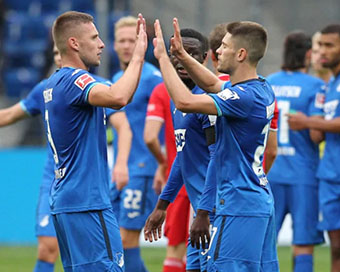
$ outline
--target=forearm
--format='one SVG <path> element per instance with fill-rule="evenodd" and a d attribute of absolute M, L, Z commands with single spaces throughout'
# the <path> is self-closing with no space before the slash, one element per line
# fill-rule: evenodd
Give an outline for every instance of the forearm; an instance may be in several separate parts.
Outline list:
<path fill-rule="evenodd" d="M 118 137 L 118 141 L 117 145 L 118 147 L 118 151 L 116 159 L 116 163 L 121 164 L 127 164 L 130 152 L 131 146 L 132 137 L 132 133 L 129 127 L 125 128 L 124 126 L 117 131 Z"/>
<path fill-rule="evenodd" d="M 223 83 L 219 80 L 217 76 L 206 67 L 200 63 L 192 57 L 185 51 L 180 55 L 178 55 L 178 58 L 195 83 L 201 88 L 207 92 L 214 93 L 221 91 L 221 87 Z"/>
<path fill-rule="evenodd" d="M 165 159 L 164 155 L 161 150 L 161 146 L 159 140 L 157 138 L 153 140 L 155 141 L 150 141 L 146 143 L 150 151 L 154 156 L 159 164 L 165 164 L 166 162 L 166 157 Z"/>
<path fill-rule="evenodd" d="M 0 127 L 1 127 L 13 124 L 18 121 L 28 116 L 21 108 L 20 104 L 18 103 L 13 106 L 12 107 L 0 110 Z"/>
<path fill-rule="evenodd" d="M 324 132 L 336 133 L 340 133 L 340 117 L 337 117 L 337 118 L 330 120 L 326 120 L 318 118 L 308 118 L 307 126 L 309 129 L 313 129 L 320 130 Z"/>

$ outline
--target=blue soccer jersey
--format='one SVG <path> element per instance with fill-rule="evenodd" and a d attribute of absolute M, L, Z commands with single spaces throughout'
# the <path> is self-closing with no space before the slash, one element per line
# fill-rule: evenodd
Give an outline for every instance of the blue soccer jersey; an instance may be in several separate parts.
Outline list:
<path fill-rule="evenodd" d="M 52 151 L 55 164 L 55 177 L 51 189 L 50 205 L 52 214 L 68 212 L 75 212 L 106 209 L 111 207 L 109 196 L 109 187 L 105 129 L 104 108 L 91 106 L 88 102 L 88 95 L 92 87 L 100 82 L 88 72 L 83 70 L 67 67 L 61 69 L 55 73 L 49 78 L 44 92 L 45 112 L 45 127 L 50 147 Z"/>
<path fill-rule="evenodd" d="M 47 80 L 43 80 L 34 87 L 27 97 L 20 102 L 21 107 L 27 114 L 31 116 L 35 116 L 41 114 L 43 114 L 45 110 L 45 106 L 43 96 L 43 92 L 45 89 Z M 49 190 L 49 189 L 54 178 L 54 167 L 53 156 L 49 149 L 47 155 L 47 160 L 46 160 L 43 172 L 43 177 L 42 181 L 41 186 L 44 190 Z"/>
<path fill-rule="evenodd" d="M 325 139 L 326 143 L 323 157 L 320 162 L 317 173 L 317 177 L 320 179 L 340 183 L 340 169 L 337 165 L 340 159 L 340 133 L 331 133 L 325 132 Z M 324 117 L 326 120 L 330 120 L 340 117 L 340 76 L 339 74 L 336 78 L 332 78 L 327 87 L 324 108 Z"/>
<path fill-rule="evenodd" d="M 268 82 L 272 85 L 277 101 L 280 113 L 280 117 L 278 121 L 278 154 L 272 167 L 268 175 L 268 179 L 272 182 L 283 184 L 300 184 L 317 185 L 317 180 L 315 175 L 319 161 L 319 146 L 312 141 L 309 134 L 309 130 L 293 131 L 289 129 L 287 114 L 293 112 L 302 112 L 308 116 L 323 115 L 324 87 L 324 82 L 316 77 L 300 72 L 281 71 L 268 76 Z"/>
<path fill-rule="evenodd" d="M 135 176 L 153 176 L 157 167 L 157 161 L 144 143 L 144 127 L 147 107 L 150 96 L 155 86 L 162 82 L 161 72 L 155 67 L 149 63 L 145 62 L 143 66 L 139 83 L 131 103 L 124 108 L 132 131 L 133 137 L 128 163 L 130 177 Z M 116 83 L 123 74 L 123 71 L 120 71 L 114 75 L 112 81 Z M 117 146 L 117 141 L 114 141 L 115 149 Z"/>
<path fill-rule="evenodd" d="M 216 214 L 220 215 L 243 216 L 270 216 L 273 212 L 273 198 L 265 175 L 262 167 L 263 155 L 265 148 L 265 144 L 274 110 L 275 104 L 274 100 L 275 98 L 271 86 L 262 78 L 241 82 L 231 86 L 227 83 L 223 86 L 222 91 L 216 94 L 209 94 L 214 100 L 218 114 L 216 125 L 217 142 L 214 161 L 216 165 L 217 181 Z"/>
<path fill-rule="evenodd" d="M 190 113 L 183 113 L 175 108 L 173 102 L 171 104 L 174 122 L 174 129 L 176 142 L 177 154 L 171 169 L 167 184 L 160 197 L 162 199 L 167 200 L 172 202 L 175 198 L 179 189 L 184 182 L 189 199 L 196 213 L 204 187 L 207 171 L 210 160 L 210 151 L 208 147 L 205 133 L 205 129 L 214 126 L 216 122 L 216 116 L 209 116 L 204 114 Z M 201 94 L 205 92 L 196 86 L 192 90 L 192 94 Z"/>

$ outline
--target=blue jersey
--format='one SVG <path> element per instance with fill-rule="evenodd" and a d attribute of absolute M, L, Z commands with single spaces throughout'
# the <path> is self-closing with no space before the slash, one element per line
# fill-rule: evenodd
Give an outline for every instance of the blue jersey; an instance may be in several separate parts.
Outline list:
<path fill-rule="evenodd" d="M 317 185 L 317 180 L 315 175 L 319 161 L 319 150 L 318 145 L 313 142 L 310 137 L 309 130 L 294 131 L 289 129 L 288 120 L 286 114 L 293 112 L 302 112 L 308 116 L 319 115 L 323 115 L 324 87 L 324 82 L 316 77 L 300 72 L 295 72 L 281 71 L 268 76 L 268 81 L 272 86 L 276 97 L 280 115 L 278 122 L 278 154 L 272 167 L 268 175 L 268 179 L 272 182 L 283 184 L 300 184 Z"/>
<path fill-rule="evenodd" d="M 44 114 L 45 106 L 43 96 L 43 92 L 45 89 L 47 80 L 43 80 L 34 87 L 27 97 L 19 102 L 22 108 L 27 114 L 31 116 L 35 116 L 40 114 Z M 52 183 L 54 176 L 54 166 L 53 157 L 52 153 L 48 150 L 47 155 L 47 160 L 46 160 L 43 172 L 43 177 L 41 187 L 48 191 Z"/>
<path fill-rule="evenodd" d="M 317 173 L 317 177 L 320 179 L 327 180 L 340 183 L 340 169 L 337 164 L 340 159 L 340 133 L 331 133 L 325 132 L 325 139 L 326 143 L 323 157 L 320 162 Z M 340 117 L 340 76 L 339 74 L 336 78 L 332 78 L 327 87 L 324 108 L 324 117 L 326 120 L 330 120 Z"/>
<path fill-rule="evenodd" d="M 263 156 L 266 140 L 268 133 L 275 106 L 274 95 L 271 86 L 262 78 L 249 80 L 231 86 L 226 83 L 225 85 L 229 87 L 216 94 L 209 94 L 214 100 L 218 114 L 216 125 L 217 142 L 214 161 L 216 165 L 217 185 L 216 210 L 216 215 L 249 216 L 270 216 L 273 212 L 273 198 L 262 167 Z"/>
<path fill-rule="evenodd" d="M 45 126 L 48 140 L 52 151 L 55 164 L 55 177 L 51 188 L 50 201 L 51 210 L 52 214 L 68 212 L 76 212 L 92 210 L 99 210 L 110 208 L 108 172 L 104 112 L 104 108 L 91 106 L 88 102 L 88 95 L 92 87 L 101 82 L 88 72 L 80 69 L 65 67 L 56 72 L 48 79 L 44 93 L 45 111 Z"/>
<path fill-rule="evenodd" d="M 125 107 L 125 112 L 129 122 L 133 137 L 128 163 L 129 171 L 129 176 L 153 176 L 157 167 L 157 161 L 144 143 L 144 127 L 147 107 L 150 96 L 155 86 L 162 82 L 161 74 L 158 69 L 145 61 L 142 71 L 139 84 L 131 103 Z M 112 77 L 113 82 L 116 82 L 123 75 L 123 71 L 120 71 Z M 117 144 L 116 139 L 114 142 L 116 150 Z"/>
<path fill-rule="evenodd" d="M 205 184 L 205 182 L 209 161 L 210 163 L 210 153 L 205 134 L 205 129 L 215 125 L 216 120 L 216 116 L 209 116 L 204 114 L 190 113 L 183 113 L 175 108 L 173 103 L 171 103 L 172 112 L 173 112 L 174 129 L 176 142 L 177 154 L 172 166 L 172 167 L 167 184 L 160 197 L 161 199 L 168 200 L 172 202 L 181 186 L 184 183 L 190 201 L 196 213 Z M 192 89 L 192 94 L 201 94 L 205 92 L 197 86 Z"/>

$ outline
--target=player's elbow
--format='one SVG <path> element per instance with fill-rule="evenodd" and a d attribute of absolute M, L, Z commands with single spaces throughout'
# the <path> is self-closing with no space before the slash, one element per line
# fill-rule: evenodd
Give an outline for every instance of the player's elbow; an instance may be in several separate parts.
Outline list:
<path fill-rule="evenodd" d="M 179 101 L 175 102 L 176 109 L 180 110 L 182 112 L 191 112 L 192 105 L 193 104 L 189 101 L 181 100 L 183 101 Z"/>
<path fill-rule="evenodd" d="M 144 134 L 144 141 L 146 145 L 147 145 L 149 149 L 157 142 L 157 136 L 152 133 L 151 133 L 147 131 L 145 131 Z"/>

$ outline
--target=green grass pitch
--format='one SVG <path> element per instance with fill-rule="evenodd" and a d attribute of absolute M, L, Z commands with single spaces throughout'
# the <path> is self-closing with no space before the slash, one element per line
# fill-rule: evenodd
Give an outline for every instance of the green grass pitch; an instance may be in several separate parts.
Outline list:
<path fill-rule="evenodd" d="M 36 251 L 36 247 L 32 246 L 4 246 L 0 246 L 0 272 L 32 272 L 35 263 Z M 162 272 L 162 265 L 165 255 L 165 248 L 143 247 L 142 250 L 142 255 L 149 272 Z M 319 246 L 315 248 L 314 271 L 317 272 L 326 272 L 330 271 L 330 260 L 329 247 L 323 246 Z M 278 252 L 281 272 L 287 272 L 292 271 L 291 251 L 290 247 L 279 247 Z M 56 265 L 55 272 L 63 271 L 60 259 Z"/>

